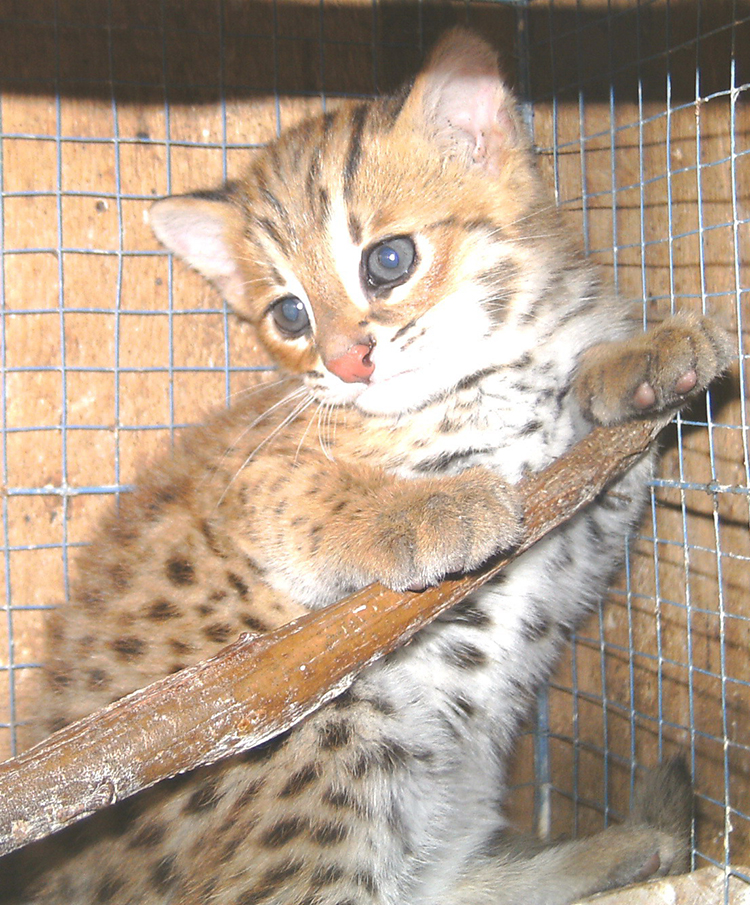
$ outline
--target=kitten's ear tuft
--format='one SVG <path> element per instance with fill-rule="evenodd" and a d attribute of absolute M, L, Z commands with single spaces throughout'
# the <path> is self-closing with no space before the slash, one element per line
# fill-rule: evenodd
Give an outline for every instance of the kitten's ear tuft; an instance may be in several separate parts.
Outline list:
<path fill-rule="evenodd" d="M 167 197 L 154 203 L 149 212 L 150 223 L 156 236 L 162 244 L 209 280 L 232 306 L 238 304 L 242 298 L 243 279 L 236 262 L 231 236 L 239 226 L 240 215 L 231 201 L 231 193 L 228 189 L 214 192 L 205 192 Z"/>
<path fill-rule="evenodd" d="M 529 146 L 513 95 L 499 75 L 497 52 L 477 34 L 464 28 L 455 28 L 448 32 L 436 45 L 416 79 L 405 105 L 402 114 L 414 127 L 422 129 L 448 153 L 474 163 L 494 174 L 498 174 L 508 149 Z"/>

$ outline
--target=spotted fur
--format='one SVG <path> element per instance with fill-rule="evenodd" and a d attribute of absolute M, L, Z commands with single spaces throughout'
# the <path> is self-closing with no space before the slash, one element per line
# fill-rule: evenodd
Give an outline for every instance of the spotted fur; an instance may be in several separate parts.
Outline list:
<path fill-rule="evenodd" d="M 254 158 L 246 177 L 224 189 L 157 202 L 151 220 L 160 239 L 213 282 L 256 331 L 280 369 L 280 378 L 194 430 L 111 514 L 80 562 L 75 593 L 52 624 L 47 729 L 53 729 L 212 653 L 243 631 L 263 632 L 377 580 L 396 588 L 418 587 L 481 564 L 513 543 L 520 529 L 513 483 L 553 461 L 593 426 L 679 405 L 718 374 L 728 359 L 726 340 L 709 321 L 676 317 L 641 336 L 630 308 L 614 297 L 559 224 L 491 47 L 460 30 L 442 40 L 407 93 L 325 113 L 288 131 Z M 604 591 L 629 531 L 639 521 L 651 459 L 647 456 L 590 508 L 518 559 L 500 578 L 421 632 L 408 646 L 368 668 L 346 694 L 285 734 L 237 758 L 166 782 L 24 856 L 33 869 L 23 901 L 58 903 L 221 903 L 225 905 L 365 905 L 369 903 L 556 903 L 684 866 L 689 831 L 690 785 L 679 763 L 655 771 L 630 822 L 594 838 L 545 848 L 510 835 L 500 808 L 513 739 L 538 686 L 548 677 L 564 639 Z M 5 902 L 21 868 L 5 861 Z"/>

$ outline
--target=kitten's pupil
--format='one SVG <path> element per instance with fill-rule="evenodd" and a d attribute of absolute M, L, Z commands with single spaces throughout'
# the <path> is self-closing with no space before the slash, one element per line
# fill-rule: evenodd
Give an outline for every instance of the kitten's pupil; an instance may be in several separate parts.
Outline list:
<path fill-rule="evenodd" d="M 394 249 L 389 246 L 384 246 L 379 249 L 377 254 L 379 264 L 388 269 L 394 269 L 399 266 L 400 260 L 399 255 Z"/>
<path fill-rule="evenodd" d="M 288 296 L 275 303 L 271 309 L 271 314 L 275 324 L 281 332 L 287 336 L 296 338 L 309 331 L 310 321 L 303 302 L 298 297 Z"/>
<path fill-rule="evenodd" d="M 372 287 L 390 287 L 402 282 L 410 276 L 416 261 L 416 250 L 412 239 L 407 236 L 399 236 L 387 239 L 377 243 L 365 252 L 363 261 L 367 283 Z"/>

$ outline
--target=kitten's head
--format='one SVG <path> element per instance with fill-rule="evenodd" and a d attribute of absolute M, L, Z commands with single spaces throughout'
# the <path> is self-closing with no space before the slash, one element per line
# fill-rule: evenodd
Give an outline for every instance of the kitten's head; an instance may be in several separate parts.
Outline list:
<path fill-rule="evenodd" d="M 546 270 L 538 250 L 538 235 L 550 228 L 537 222 L 547 203 L 536 176 L 529 146 L 511 95 L 499 77 L 495 52 L 474 33 L 456 29 L 442 39 L 407 93 L 323 114 L 289 130 L 255 157 L 245 178 L 220 190 L 164 199 L 152 207 L 151 220 L 158 239 L 214 283 L 238 313 L 255 324 L 259 337 L 282 369 L 302 375 L 319 399 L 340 404 L 353 403 L 364 411 L 391 414 L 418 409 L 485 368 L 509 363 L 525 353 L 530 342 L 523 327 Z"/>

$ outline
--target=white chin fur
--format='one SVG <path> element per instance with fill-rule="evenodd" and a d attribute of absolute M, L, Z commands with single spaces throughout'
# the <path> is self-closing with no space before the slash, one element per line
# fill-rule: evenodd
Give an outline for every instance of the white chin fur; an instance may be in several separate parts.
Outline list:
<path fill-rule="evenodd" d="M 365 413 L 377 415 L 395 415 L 419 409 L 440 393 L 440 388 L 436 388 L 434 381 L 428 384 L 423 373 L 411 372 L 380 382 L 375 379 L 371 384 L 364 386 L 362 391 L 355 400 L 356 407 Z"/>

